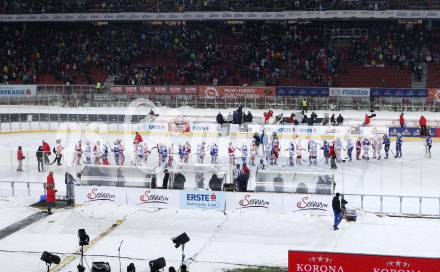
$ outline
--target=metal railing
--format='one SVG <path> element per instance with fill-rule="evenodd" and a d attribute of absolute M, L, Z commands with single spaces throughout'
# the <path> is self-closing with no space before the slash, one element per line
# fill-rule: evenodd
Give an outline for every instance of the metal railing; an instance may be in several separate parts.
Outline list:
<path fill-rule="evenodd" d="M 437 217 L 440 216 L 440 197 L 412 196 L 390 195 L 359 194 L 358 194 L 344 194 L 345 199 L 349 202 L 348 207 L 355 208 L 365 211 L 390 215 L 426 216 L 433 216 Z"/>
<path fill-rule="evenodd" d="M 300 110 L 304 97 L 300 96 L 290 97 L 235 98 L 224 97 L 210 98 L 187 95 L 128 95 L 101 93 L 100 94 L 88 92 L 67 94 L 62 92 L 58 93 L 45 92 L 33 97 L 0 97 L 0 105 L 13 106 L 19 105 L 34 106 L 86 107 L 127 107 L 130 103 L 139 98 L 145 98 L 150 100 L 158 106 L 166 106 L 172 108 L 187 106 L 198 108 L 224 109 L 229 108 L 235 108 L 242 104 L 245 108 L 262 109 Z M 371 98 L 323 97 L 308 97 L 309 105 L 309 110 L 350 110 L 367 111 L 372 109 L 376 110 L 401 111 L 423 111 L 440 112 L 440 102 L 426 98 L 404 98 L 394 97 L 369 99 Z"/>
<path fill-rule="evenodd" d="M 45 194 L 45 183 L 43 182 L 23 181 L 2 180 L 1 181 L 0 179 L 0 184 L 4 185 L 9 183 L 10 185 L 10 192 L 11 192 L 10 196 L 15 197 L 17 188 L 16 187 L 17 184 L 24 184 L 26 185 L 26 189 L 25 190 L 28 197 L 32 196 L 31 191 L 31 185 L 38 185 L 42 187 L 42 194 Z M 1 188 L 4 189 L 4 187 Z"/>

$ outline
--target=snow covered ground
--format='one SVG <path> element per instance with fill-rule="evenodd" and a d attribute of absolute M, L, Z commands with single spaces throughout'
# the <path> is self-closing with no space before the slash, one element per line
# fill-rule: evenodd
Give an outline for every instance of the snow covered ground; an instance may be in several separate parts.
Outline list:
<path fill-rule="evenodd" d="M 362 213 L 355 223 L 342 222 L 340 231 L 335 232 L 331 228 L 333 218 L 329 216 L 315 216 L 303 214 L 276 214 L 257 209 L 240 210 L 227 215 L 217 211 L 195 210 L 147 210 L 139 208 L 118 207 L 105 203 L 94 203 L 75 209 L 59 210 L 53 215 L 31 226 L 0 241 L 0 251 L 16 251 L 11 253 L 0 252 L 0 262 L 4 271 L 43 271 L 44 264 L 39 261 L 40 253 L 45 250 L 60 253 L 60 257 L 65 258 L 78 249 L 77 229 L 84 227 L 92 240 L 118 220 L 125 218 L 125 221 L 112 232 L 95 243 L 85 254 L 101 256 L 87 256 L 88 265 L 95 261 L 105 261 L 110 263 L 113 271 L 118 271 L 117 250 L 122 240 L 121 254 L 123 270 L 131 261 L 136 265 L 137 271 L 146 272 L 149 260 L 164 257 L 169 265 L 178 265 L 180 258 L 180 249 L 175 249 L 171 238 L 186 231 L 191 240 L 186 247 L 186 254 L 191 272 L 221 271 L 225 268 L 257 265 L 287 267 L 287 253 L 289 249 L 382 254 L 434 257 L 439 257 L 440 246 L 434 237 L 440 236 L 439 220 L 391 218 Z M 74 271 L 80 259 L 75 259 L 60 271 Z"/>

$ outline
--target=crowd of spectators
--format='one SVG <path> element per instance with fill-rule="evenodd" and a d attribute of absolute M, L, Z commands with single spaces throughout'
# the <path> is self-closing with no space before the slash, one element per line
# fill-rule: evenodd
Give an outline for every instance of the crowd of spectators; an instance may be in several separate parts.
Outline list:
<path fill-rule="evenodd" d="M 370 0 L 359 1 L 321 0 L 212 0 L 65 0 L 61 1 L 57 0 L 43 0 L 39 1 L 27 0 L 2 0 L 0 3 L 0 13 L 47 13 L 70 12 L 116 12 L 129 11 L 158 12 L 209 11 L 273 11 L 306 10 L 352 10 L 356 9 L 369 10 L 425 8 L 423 9 L 429 9 L 433 8 L 431 1 L 423 0 L 416 1 Z"/>
<path fill-rule="evenodd" d="M 213 85 L 243 85 L 258 81 L 268 85 L 288 84 L 291 79 L 299 79 L 313 86 L 331 86 L 335 84 L 335 75 L 344 69 L 344 63 L 350 63 L 369 66 L 394 65 L 400 69 L 413 68 L 417 60 L 423 59 L 423 55 L 417 54 L 430 39 L 429 33 L 416 27 L 407 27 L 391 23 L 380 26 L 369 24 L 369 37 L 353 39 L 350 45 L 341 48 L 335 46 L 331 36 L 324 35 L 325 23 L 299 24 L 249 22 L 242 24 L 188 22 L 171 24 L 125 23 L 99 25 L 89 24 L 47 24 L 3 25 L 0 31 L 3 38 L 0 47 L 1 83 L 18 81 L 26 83 L 36 83 L 40 74 L 53 74 L 57 80 L 72 84 L 80 77 L 86 78 L 89 83 L 94 83 L 88 72 L 91 66 L 99 67 L 114 79 L 114 84 L 143 85 L 167 85 L 171 84 L 188 85 L 206 84 Z"/>

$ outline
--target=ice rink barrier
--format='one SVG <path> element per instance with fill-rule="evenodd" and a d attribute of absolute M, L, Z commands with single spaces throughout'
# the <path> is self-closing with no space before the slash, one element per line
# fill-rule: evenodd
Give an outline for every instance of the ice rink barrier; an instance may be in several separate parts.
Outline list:
<path fill-rule="evenodd" d="M 75 189 L 75 204 L 80 205 L 96 202 L 106 202 L 113 203 L 118 206 L 126 206 L 150 208 L 171 209 L 191 209 L 195 208 L 204 209 L 209 209 L 227 212 L 239 210 L 245 210 L 247 211 L 257 209 L 266 210 L 270 212 L 301 212 L 318 215 L 331 215 L 332 211 L 331 204 L 332 196 L 326 195 L 319 195 L 263 193 L 245 192 L 218 192 L 201 190 L 195 191 L 153 189 L 145 188 L 129 188 L 97 186 L 77 186 Z"/>

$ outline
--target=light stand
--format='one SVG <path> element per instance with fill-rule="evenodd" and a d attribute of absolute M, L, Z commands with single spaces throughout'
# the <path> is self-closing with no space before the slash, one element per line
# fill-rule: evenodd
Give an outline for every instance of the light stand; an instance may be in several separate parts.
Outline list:
<path fill-rule="evenodd" d="M 47 272 L 51 272 L 50 271 L 51 264 L 46 262 Z"/>
<path fill-rule="evenodd" d="M 80 262 L 77 267 L 78 271 L 79 272 L 84 272 L 85 270 L 85 268 L 83 264 L 84 264 L 84 245 L 81 245 L 80 251 L 81 255 L 80 258 Z"/>
<path fill-rule="evenodd" d="M 182 266 L 185 262 L 185 255 L 184 250 L 185 246 L 186 245 L 182 244 L 182 255 L 181 264 Z"/>
<path fill-rule="evenodd" d="M 121 256 L 120 251 L 121 253 L 121 248 L 123 241 L 122 239 L 120 245 L 118 249 L 118 254 L 119 264 L 120 272 L 122 272 L 121 260 Z"/>

